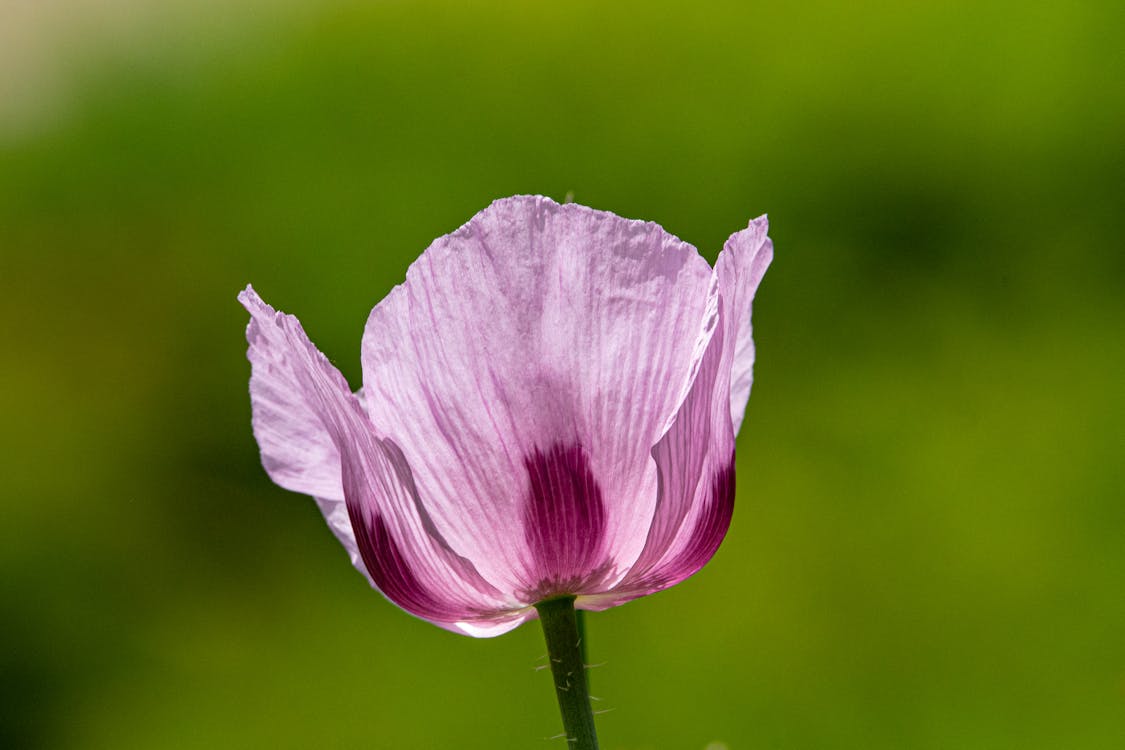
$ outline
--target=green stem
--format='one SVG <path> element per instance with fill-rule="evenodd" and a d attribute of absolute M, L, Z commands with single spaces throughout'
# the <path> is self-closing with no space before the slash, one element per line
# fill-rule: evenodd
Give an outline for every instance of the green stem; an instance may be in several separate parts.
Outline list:
<path fill-rule="evenodd" d="M 582 654 L 582 647 L 572 595 L 548 600 L 536 605 L 543 628 L 559 706 L 569 747 L 573 750 L 597 750 L 598 746 Z"/>
<path fill-rule="evenodd" d="M 590 689 L 589 668 L 590 663 L 588 653 L 588 646 L 586 632 L 586 612 L 576 608 L 575 613 L 579 643 L 580 659 L 585 668 L 583 673 L 585 674 L 587 691 Z"/>

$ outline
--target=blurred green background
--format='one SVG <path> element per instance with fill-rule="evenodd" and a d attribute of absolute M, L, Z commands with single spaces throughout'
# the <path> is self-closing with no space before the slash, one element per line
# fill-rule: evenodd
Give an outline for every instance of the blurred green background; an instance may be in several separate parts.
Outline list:
<path fill-rule="evenodd" d="M 705 571 L 676 589 L 589 618 L 594 693 L 602 697 L 602 746 L 612 750 L 788 748 L 1119 748 L 1125 746 L 1125 69 L 1125 14 L 1120 3 L 662 3 L 168 2 L 69 0 L 0 4 L 0 466 L 0 746 L 18 748 L 555 748 L 559 723 L 536 624 L 485 642 L 451 635 L 396 611 L 353 571 L 310 500 L 275 488 L 261 470 L 249 423 L 243 313 L 234 295 L 250 281 L 273 304 L 300 317 L 313 339 L 357 385 L 359 341 L 366 315 L 426 246 L 499 196 L 537 192 L 656 222 L 714 257 L 727 235 L 768 210 L 778 254 L 755 303 L 758 375 L 739 445 L 738 508 L 729 538 Z"/>

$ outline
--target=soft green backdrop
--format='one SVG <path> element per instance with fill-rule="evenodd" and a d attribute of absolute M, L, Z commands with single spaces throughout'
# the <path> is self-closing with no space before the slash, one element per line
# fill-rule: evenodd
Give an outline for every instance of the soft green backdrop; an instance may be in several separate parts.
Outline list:
<path fill-rule="evenodd" d="M 535 624 L 486 642 L 451 635 L 401 613 L 364 586 L 308 500 L 273 487 L 260 468 L 249 425 L 243 313 L 234 296 L 249 281 L 272 303 L 294 314 L 355 385 L 364 317 L 433 238 L 454 229 L 496 197 L 533 191 L 656 222 L 714 256 L 728 234 L 768 210 L 778 254 L 754 308 L 760 365 L 738 451 L 738 505 L 731 534 L 711 565 L 683 586 L 589 619 L 595 694 L 603 697 L 602 744 L 609 750 L 796 748 L 1119 748 L 1125 745 L 1125 49 L 1120 2 L 748 3 L 244 3 L 70 2 L 85 14 L 35 17 L 35 4 L 0 4 L 9 45 L 0 118 L 0 746 L 19 748 L 555 748 L 559 722 Z"/>

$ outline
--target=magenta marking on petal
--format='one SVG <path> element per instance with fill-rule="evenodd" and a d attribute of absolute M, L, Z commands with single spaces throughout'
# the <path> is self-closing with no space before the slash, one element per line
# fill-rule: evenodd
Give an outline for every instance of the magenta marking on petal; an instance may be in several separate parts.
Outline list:
<path fill-rule="evenodd" d="M 728 531 L 733 514 L 735 495 L 735 469 L 733 454 L 728 463 L 717 471 L 712 477 L 710 502 L 702 514 L 698 517 L 692 537 L 692 542 L 683 553 L 686 566 L 697 570 L 707 563 L 717 550 Z"/>
<path fill-rule="evenodd" d="M 711 481 L 711 491 L 706 505 L 698 515 L 688 543 L 676 556 L 675 560 L 661 570 L 661 577 L 672 583 L 678 582 L 694 574 L 706 564 L 716 552 L 727 532 L 732 518 L 735 495 L 735 469 L 733 454 L 729 462 L 713 474 Z"/>
<path fill-rule="evenodd" d="M 421 583 L 392 537 L 382 517 L 376 514 L 368 519 L 362 518 L 362 513 L 353 511 L 349 503 L 349 512 L 358 547 L 365 565 L 373 581 L 382 593 L 405 610 L 425 619 L 451 621 L 467 619 L 465 609 L 451 606 L 450 602 L 437 596 Z"/>
<path fill-rule="evenodd" d="M 524 459 L 530 482 L 523 517 L 525 538 L 532 555 L 532 598 L 564 593 L 576 593 L 576 589 L 604 577 L 608 565 L 601 557 L 606 528 L 606 513 L 601 490 L 590 469 L 586 453 L 579 444 L 557 444 L 545 452 L 537 449 Z"/>

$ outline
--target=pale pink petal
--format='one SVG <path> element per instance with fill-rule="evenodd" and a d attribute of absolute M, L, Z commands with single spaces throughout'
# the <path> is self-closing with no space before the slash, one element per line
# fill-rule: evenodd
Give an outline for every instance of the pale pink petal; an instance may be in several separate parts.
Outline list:
<path fill-rule="evenodd" d="M 753 358 L 750 312 L 753 295 L 772 257 L 772 245 L 766 235 L 765 217 L 752 221 L 748 229 L 731 236 L 714 269 L 718 293 L 719 320 L 689 391 L 669 430 L 651 451 L 660 475 L 658 502 L 644 550 L 629 573 L 614 592 L 582 602 L 587 609 L 602 609 L 673 585 L 696 573 L 713 556 L 728 529 L 733 510 L 735 428 L 741 421 L 749 391 Z"/>
<path fill-rule="evenodd" d="M 721 318 L 702 360 L 695 380 L 670 429 L 651 451 L 659 473 L 657 506 L 643 552 L 620 587 L 622 592 L 635 591 L 637 595 L 662 589 L 694 572 L 698 567 L 688 572 L 683 571 L 695 559 L 681 560 L 683 550 L 696 546 L 693 539 L 701 522 L 697 519 L 725 513 L 729 522 L 728 497 L 713 497 L 707 477 L 727 469 L 733 461 L 733 435 L 725 405 L 718 396 L 724 359 L 724 330 Z"/>
<path fill-rule="evenodd" d="M 537 611 L 532 607 L 526 607 L 513 613 L 504 620 L 498 616 L 488 621 L 466 621 L 451 623 L 434 623 L 453 632 L 479 638 L 492 638 L 509 632 L 528 620 L 537 617 Z"/>
<path fill-rule="evenodd" d="M 448 549 L 422 510 L 407 462 L 392 441 L 379 438 L 343 377 L 309 341 L 295 318 L 274 311 L 249 288 L 239 298 L 253 316 L 247 334 L 253 367 L 252 398 L 255 402 L 255 429 L 267 438 L 261 448 L 272 457 L 290 457 L 281 475 L 301 486 L 323 491 L 331 488 L 323 469 L 308 470 L 319 484 L 292 470 L 308 455 L 325 456 L 324 434 L 336 449 L 349 532 L 370 580 L 392 601 L 409 612 L 447 628 L 467 633 L 465 623 L 483 633 L 497 633 L 529 616 L 503 598 L 476 573 L 471 564 Z M 345 526 L 339 501 L 332 497 L 318 501 L 334 529 Z M 282 435 L 294 441 L 288 453 L 279 453 Z M 292 429 L 279 422 L 294 422 L 300 429 Z"/>
<path fill-rule="evenodd" d="M 367 571 L 361 560 L 344 503 L 340 454 L 320 418 L 310 407 L 286 360 L 289 345 L 281 328 L 270 323 L 276 314 L 249 286 L 238 298 L 253 316 L 247 330 L 248 357 L 252 365 L 250 385 L 253 431 L 259 445 L 263 466 L 273 481 L 287 489 L 314 497 L 329 526 L 346 550 L 354 566 L 367 577 Z"/>
<path fill-rule="evenodd" d="M 709 300 L 710 268 L 694 249 L 651 224 L 537 197 L 519 197 L 496 202 L 452 235 L 437 240 L 409 270 L 406 281 L 372 311 L 363 340 L 364 388 L 371 420 L 395 440 L 415 472 L 414 480 L 436 531 L 456 553 L 472 560 L 483 577 L 500 589 L 532 600 L 575 576 L 585 576 L 585 587 L 604 589 L 624 575 L 644 546 L 657 495 L 657 472 L 649 452 L 665 432 L 698 360 L 694 350 Z M 536 503 L 536 497 L 549 490 L 561 494 L 562 503 Z M 581 534 L 580 540 L 560 541 L 550 530 Z"/>
<path fill-rule="evenodd" d="M 275 327 L 263 327 L 256 318 L 252 318 L 247 329 L 248 358 L 253 365 L 250 384 L 253 430 L 260 447 L 263 466 L 273 481 L 285 488 L 299 493 L 343 501 L 339 452 L 318 416 L 306 403 L 305 396 L 285 362 L 286 351 L 281 331 Z M 263 304 L 251 287 L 239 295 L 239 299 L 251 312 L 262 311 L 264 316 L 272 316 L 274 311 Z"/>
<path fill-rule="evenodd" d="M 738 289 L 735 293 L 737 298 L 730 301 L 732 318 L 737 324 L 736 345 L 731 376 L 731 414 L 735 435 L 740 430 L 751 389 L 755 350 L 752 338 L 751 305 L 755 292 L 773 257 L 773 245 L 768 235 L 768 219 L 764 215 L 750 222 L 748 228 L 732 235 L 725 244 L 722 256 L 730 258 L 732 269 L 725 285 L 729 289 Z"/>

